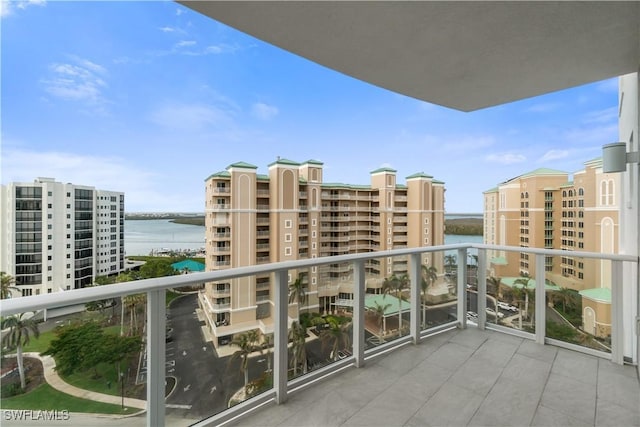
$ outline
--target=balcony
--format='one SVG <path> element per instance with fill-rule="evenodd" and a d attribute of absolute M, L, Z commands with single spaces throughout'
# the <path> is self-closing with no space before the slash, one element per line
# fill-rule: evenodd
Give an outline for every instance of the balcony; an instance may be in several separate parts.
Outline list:
<path fill-rule="evenodd" d="M 392 420 L 399 425 L 546 425 L 550 424 L 637 425 L 640 418 L 640 387 L 635 368 L 624 363 L 638 363 L 632 350 L 638 340 L 634 334 L 626 335 L 622 324 L 634 324 L 623 303 L 622 266 L 637 268 L 637 256 L 573 252 L 572 257 L 610 261 L 612 282 L 611 297 L 611 333 L 609 350 L 590 348 L 548 337 L 546 326 L 547 314 L 543 279 L 535 282 L 535 318 L 530 320 L 532 331 L 497 324 L 485 310 L 491 300 L 485 285 L 489 251 L 524 252 L 536 260 L 535 276 L 545 278 L 545 257 L 567 256 L 563 251 L 475 244 L 456 245 L 355 254 L 166 277 L 7 300 L 0 307 L 0 315 L 4 316 L 141 293 L 147 296 L 146 344 L 147 348 L 147 407 L 144 413 L 127 419 L 127 425 L 321 425 L 334 426 L 346 424 L 363 425 L 387 424 Z M 273 352 L 273 387 L 235 406 L 212 414 L 195 416 L 195 406 L 175 405 L 165 415 L 166 342 L 165 289 L 253 276 L 260 277 L 270 273 L 273 279 L 272 316 L 268 327 L 275 332 Z M 311 370 L 306 374 L 289 379 L 287 349 L 289 275 L 292 271 L 338 264 L 350 267 L 354 279 L 346 283 L 354 290 L 350 301 L 352 333 L 350 351 L 333 362 Z M 404 293 L 407 306 L 400 311 L 403 327 L 383 342 L 371 342 L 365 327 L 371 315 L 365 313 L 365 266 L 372 260 L 389 257 L 409 259 L 410 289 Z M 468 293 L 466 283 L 467 266 L 461 263 L 457 266 L 456 298 L 442 307 L 450 314 L 447 318 L 434 324 L 430 307 L 421 325 L 420 262 L 423 253 L 455 251 L 459 259 L 467 259 L 469 250 L 478 256 L 477 291 Z M 227 401 L 223 398 L 210 397 L 208 388 L 198 399 L 207 399 L 206 407 Z M 70 419 L 72 425 L 87 425 L 94 420 L 88 415 Z M 227 311 L 229 304 L 215 304 L 205 300 L 213 312 Z M 466 319 L 471 303 L 478 313 L 473 322 Z M 335 289 L 319 284 L 319 292 L 329 296 Z M 635 279 L 623 286 L 638 287 Z M 477 296 L 474 304 L 466 300 L 473 295 Z"/>

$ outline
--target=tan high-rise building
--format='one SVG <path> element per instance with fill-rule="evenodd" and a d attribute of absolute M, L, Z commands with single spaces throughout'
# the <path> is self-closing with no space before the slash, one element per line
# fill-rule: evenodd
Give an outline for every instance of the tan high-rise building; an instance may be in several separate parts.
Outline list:
<path fill-rule="evenodd" d="M 602 172 L 602 159 L 596 159 L 585 163 L 585 168 L 573 174 L 573 181 L 569 181 L 569 173 L 550 169 L 538 169 L 505 182 L 484 193 L 484 242 L 489 244 L 618 254 L 619 174 L 607 174 Z M 611 265 L 610 261 L 585 259 L 568 255 L 561 257 L 546 256 L 545 265 L 547 280 L 554 285 L 579 291 L 582 296 L 583 327 L 587 332 L 604 337 L 610 333 Z M 522 253 L 497 251 L 490 251 L 491 269 L 489 274 L 503 279 L 504 284 L 521 275 L 535 276 L 535 256 Z"/>
<path fill-rule="evenodd" d="M 300 163 L 284 159 L 280 159 L 269 165 L 268 175 L 257 174 L 257 166 L 242 162 L 232 164 L 225 170 L 206 178 L 206 270 L 210 271 L 273 262 L 444 244 L 444 183 L 422 172 L 406 177 L 406 186 L 396 183 L 396 170 L 383 168 L 371 172 L 371 185 L 357 185 L 323 182 L 323 163 L 313 160 Z M 200 305 L 204 312 L 216 347 L 227 342 L 233 334 L 259 328 L 264 334 L 272 332 L 273 283 L 270 274 L 218 283 L 208 283 L 200 298 Z M 351 263 L 338 263 L 322 268 L 313 268 L 305 273 L 306 291 L 305 311 L 325 313 L 347 304 L 353 297 L 353 275 Z M 366 263 L 367 292 L 379 292 L 384 278 L 409 271 L 407 257 L 385 257 Z M 424 255 L 423 263 L 442 270 L 442 255 Z M 295 303 L 289 305 L 289 320 L 297 319 L 299 306 Z M 298 272 L 290 271 L 289 284 L 296 280 Z"/>

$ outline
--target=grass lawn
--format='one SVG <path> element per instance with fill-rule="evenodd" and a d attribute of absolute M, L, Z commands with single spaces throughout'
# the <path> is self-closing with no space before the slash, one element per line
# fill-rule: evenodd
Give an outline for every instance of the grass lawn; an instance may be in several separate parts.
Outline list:
<path fill-rule="evenodd" d="M 122 409 L 121 406 L 103 403 L 75 397 L 58 391 L 45 383 L 28 393 L 1 400 L 0 403 L 3 409 L 28 409 L 51 410 L 66 410 L 70 412 L 98 413 L 105 414 L 130 414 L 139 410 L 135 408 L 128 408 Z"/>

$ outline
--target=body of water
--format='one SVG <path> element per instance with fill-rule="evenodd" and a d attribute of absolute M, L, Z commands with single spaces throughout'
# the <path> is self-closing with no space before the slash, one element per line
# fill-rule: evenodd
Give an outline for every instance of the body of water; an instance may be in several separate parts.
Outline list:
<path fill-rule="evenodd" d="M 125 247 L 126 255 L 148 255 L 153 251 L 164 249 L 175 250 L 195 250 L 203 249 L 205 245 L 205 228 L 201 226 L 174 223 L 169 220 L 125 220 Z M 482 236 L 451 235 L 445 235 L 445 244 L 464 243 L 482 243 Z M 468 217 L 477 217 L 471 215 Z"/>

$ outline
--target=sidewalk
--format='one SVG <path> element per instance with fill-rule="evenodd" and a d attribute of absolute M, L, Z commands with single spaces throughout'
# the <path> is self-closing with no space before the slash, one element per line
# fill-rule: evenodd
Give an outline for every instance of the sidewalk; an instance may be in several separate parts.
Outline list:
<path fill-rule="evenodd" d="M 43 363 L 43 371 L 46 382 L 55 389 L 61 392 L 77 397 L 95 401 L 117 405 L 122 405 L 122 396 L 117 396 L 94 392 L 82 389 L 69 384 L 60 378 L 58 374 L 55 370 L 55 360 L 50 356 L 42 356 L 38 353 L 32 352 L 27 352 L 22 355 L 26 357 L 38 358 Z M 124 405 L 128 407 L 146 410 L 146 400 L 124 397 Z"/>

